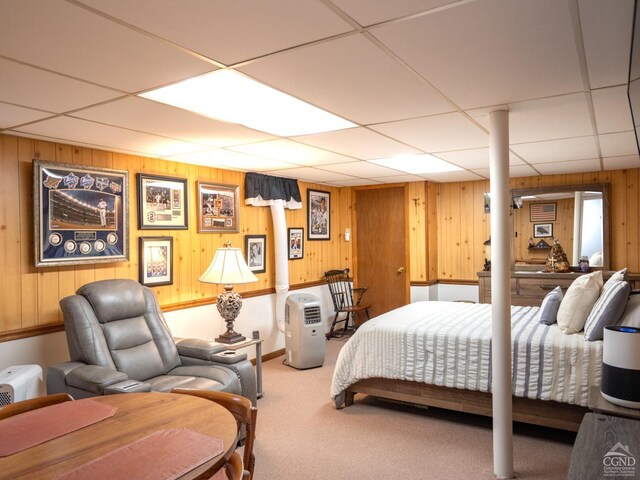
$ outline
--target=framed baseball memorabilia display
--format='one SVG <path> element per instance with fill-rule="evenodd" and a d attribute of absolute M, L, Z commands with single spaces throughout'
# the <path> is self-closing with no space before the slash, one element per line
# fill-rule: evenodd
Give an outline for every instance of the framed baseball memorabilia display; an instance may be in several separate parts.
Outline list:
<path fill-rule="evenodd" d="M 203 182 L 197 182 L 198 216 L 198 231 L 202 233 L 215 232 L 237 233 L 239 230 L 239 185 L 232 185 L 214 184 Z"/>
<path fill-rule="evenodd" d="M 307 220 L 308 236 L 308 240 L 330 240 L 330 192 L 309 189 L 307 192 L 307 202 L 308 216 Z"/>
<path fill-rule="evenodd" d="M 289 260 L 302 259 L 304 255 L 304 228 L 288 228 L 289 244 L 289 254 L 288 256 Z"/>
<path fill-rule="evenodd" d="M 139 237 L 139 281 L 142 285 L 149 286 L 154 286 L 171 285 L 173 282 L 173 237 L 168 236 L 166 237 Z"/>
<path fill-rule="evenodd" d="M 34 207 L 35 263 L 36 267 L 125 261 L 129 259 L 128 172 L 126 171 L 34 160 L 33 164 L 34 182 Z"/>
<path fill-rule="evenodd" d="M 137 173 L 138 199 L 138 229 L 188 229 L 187 179 L 161 176 L 142 173 Z"/>

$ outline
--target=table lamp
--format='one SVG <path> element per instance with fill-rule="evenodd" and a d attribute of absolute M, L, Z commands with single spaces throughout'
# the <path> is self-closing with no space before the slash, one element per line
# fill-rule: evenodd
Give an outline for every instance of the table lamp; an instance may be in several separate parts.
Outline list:
<path fill-rule="evenodd" d="M 212 261 L 208 268 L 198 279 L 203 283 L 224 284 L 224 291 L 217 296 L 216 304 L 221 317 L 226 320 L 226 331 L 214 340 L 218 342 L 229 344 L 243 341 L 247 338 L 234 331 L 234 322 L 239 313 L 242 306 L 242 298 L 238 293 L 233 291 L 233 285 L 258 281 L 258 279 L 248 267 L 239 248 L 232 248 L 231 243 L 227 242 L 224 247 L 218 248 Z"/>

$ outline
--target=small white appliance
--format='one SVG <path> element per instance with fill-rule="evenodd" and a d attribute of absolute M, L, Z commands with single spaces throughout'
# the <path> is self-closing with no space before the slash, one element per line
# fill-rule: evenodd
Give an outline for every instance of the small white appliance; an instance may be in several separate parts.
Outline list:
<path fill-rule="evenodd" d="M 601 392 L 604 398 L 610 402 L 628 408 L 640 409 L 640 329 L 635 327 L 617 326 L 608 326 L 604 328 L 603 345 L 603 362 Z"/>
<path fill-rule="evenodd" d="M 307 369 L 322 366 L 325 356 L 325 340 L 324 325 L 320 300 L 311 294 L 292 294 L 287 297 L 285 308 L 285 342 L 287 364 L 298 369 Z"/>
<path fill-rule="evenodd" d="M 34 398 L 40 395 L 40 391 L 43 379 L 43 373 L 42 368 L 38 365 L 19 365 L 6 368 L 0 374 L 0 406 L 3 406 L 27 399 Z"/>

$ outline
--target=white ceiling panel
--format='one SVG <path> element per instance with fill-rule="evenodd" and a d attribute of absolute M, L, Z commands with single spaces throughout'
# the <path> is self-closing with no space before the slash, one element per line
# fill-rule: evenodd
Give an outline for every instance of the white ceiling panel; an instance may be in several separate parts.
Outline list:
<path fill-rule="evenodd" d="M 449 152 L 439 152 L 436 156 L 462 168 L 469 169 L 489 168 L 490 158 L 490 153 L 489 148 L 481 148 L 477 149 L 472 149 Z M 523 164 L 524 162 L 514 155 L 510 153 L 509 160 L 510 165 L 514 165 Z"/>
<path fill-rule="evenodd" d="M 352 177 L 311 167 L 299 167 L 301 168 L 276 170 L 272 172 L 275 175 L 301 179 L 306 181 L 323 183 L 325 182 L 348 181 L 354 180 L 354 177 Z"/>
<path fill-rule="evenodd" d="M 348 162 L 354 162 L 353 158 L 345 156 L 314 147 L 306 145 L 287 139 L 280 139 L 278 140 L 261 142 L 230 147 L 229 150 L 240 152 L 265 158 L 279 160 L 302 166 L 310 166 L 341 163 Z"/>
<path fill-rule="evenodd" d="M 4 128 L 8 128 L 49 117 L 53 114 L 45 112 L 7 104 L 0 102 L 0 129 Z"/>
<path fill-rule="evenodd" d="M 372 179 L 365 179 L 357 178 L 346 180 L 339 180 L 327 182 L 327 184 L 339 187 L 350 186 L 359 186 L 376 185 L 380 185 L 384 183 L 392 183 L 387 181 L 389 177 L 385 178 L 376 180 Z M 424 180 L 419 178 L 416 180 L 410 180 L 413 181 Z"/>
<path fill-rule="evenodd" d="M 463 109 L 492 105 L 579 91 L 582 87 L 582 79 L 574 43 L 569 10 L 566 3 L 555 0 L 521 1 L 486 0 L 467 3 L 461 6 L 403 22 L 389 24 L 372 29 L 372 33 Z"/>
<path fill-rule="evenodd" d="M 536 176 L 540 174 L 529 165 L 514 165 L 509 167 L 509 174 L 510 178 L 517 177 Z M 485 178 L 490 178 L 490 168 L 484 168 L 482 169 L 475 169 L 472 171 Z"/>
<path fill-rule="evenodd" d="M 613 87 L 595 90 L 591 92 L 598 133 L 602 134 L 625 131 L 633 129 L 633 122 L 630 109 L 626 86 Z"/>
<path fill-rule="evenodd" d="M 263 171 L 273 169 L 278 169 L 291 168 L 293 165 L 275 160 L 271 160 L 220 149 L 211 149 L 201 151 L 184 153 L 171 156 L 169 159 L 186 163 L 191 163 L 205 166 L 247 171 Z"/>
<path fill-rule="evenodd" d="M 352 35 L 306 48 L 286 52 L 266 58 L 241 68 L 243 72 L 274 87 L 291 93 L 295 96 L 315 105 L 319 105 L 333 113 L 355 122 L 366 124 L 453 111 L 452 106 L 435 90 L 418 79 L 372 43 L 361 35 Z"/>
<path fill-rule="evenodd" d="M 566 173 L 577 173 L 599 171 L 601 170 L 599 159 L 589 159 L 565 162 L 551 163 L 536 164 L 535 167 L 541 174 L 548 175 Z"/>
<path fill-rule="evenodd" d="M 123 99 L 73 113 L 73 116 L 111 125 L 115 125 L 143 132 L 170 137 L 190 142 L 199 143 L 210 146 L 221 147 L 265 140 L 275 138 L 271 135 L 256 131 L 243 126 L 219 121 L 156 102 L 137 97 L 129 97 Z"/>
<path fill-rule="evenodd" d="M 598 152 L 594 136 L 588 136 L 586 137 L 580 137 L 542 142 L 512 145 L 511 149 L 527 162 L 532 164 L 558 162 L 597 158 Z"/>
<path fill-rule="evenodd" d="M 331 171 L 342 174 L 358 177 L 366 176 L 368 178 L 377 179 L 382 177 L 396 176 L 404 172 L 362 161 L 356 161 L 356 162 L 319 166 L 319 169 Z"/>
<path fill-rule="evenodd" d="M 632 155 L 638 154 L 638 148 L 636 141 L 635 133 L 632 131 L 628 132 L 616 133 L 601 135 L 599 136 L 599 140 L 601 148 L 602 157 L 610 157 Z"/>
<path fill-rule="evenodd" d="M 460 113 L 451 113 L 442 115 L 438 115 L 370 126 L 375 130 L 429 153 L 444 152 L 455 150 L 485 147 L 489 146 L 489 136 Z"/>
<path fill-rule="evenodd" d="M 270 0 L 266 2 L 247 0 L 220 1 L 184 0 L 136 0 L 135 8 L 131 8 L 131 0 L 80 0 L 84 3 L 136 26 L 227 65 L 288 48 L 293 45 L 303 44 L 349 31 L 351 26 L 319 2 L 292 0 Z"/>
<path fill-rule="evenodd" d="M 53 138 L 57 138 L 72 143 L 77 142 L 96 146 L 100 148 L 115 148 L 157 156 L 167 156 L 184 152 L 202 150 L 203 146 L 156 136 L 144 134 L 125 129 L 95 123 L 83 120 L 66 117 L 58 117 L 21 127 L 17 131 Z"/>
<path fill-rule="evenodd" d="M 612 2 L 599 0 L 579 0 L 580 20 L 591 89 L 627 83 L 630 52 L 630 42 L 633 22 L 634 0 L 617 0 Z"/>
<path fill-rule="evenodd" d="M 21 64 L 0 58 L 0 101 L 7 101 L 27 107 L 58 113 L 62 113 L 71 110 L 122 96 L 122 93 L 118 92 Z M 50 94 L 55 91 L 55 95 Z"/>
<path fill-rule="evenodd" d="M 640 168 L 640 157 L 637 153 L 636 155 L 631 155 L 611 157 L 607 157 L 603 158 L 603 161 L 605 170 L 613 170 L 633 168 Z"/>
<path fill-rule="evenodd" d="M 420 12 L 431 10 L 448 4 L 457 3 L 457 0 L 403 0 L 402 2 L 394 1 L 349 0 L 348 0 L 332 0 L 332 2 L 362 26 L 372 25 L 384 21 L 395 19 Z"/>
<path fill-rule="evenodd" d="M 420 176 L 431 181 L 442 183 L 448 182 L 469 181 L 481 180 L 483 178 L 479 175 L 471 171 L 462 171 L 442 172 L 425 174 Z"/>
<path fill-rule="evenodd" d="M 5 0 L 0 3 L 0 55 L 92 82 L 129 92 L 133 92 L 176 81 L 201 73 L 214 70 L 214 66 L 156 39 L 124 27 L 62 0 Z"/>
<path fill-rule="evenodd" d="M 413 148 L 391 139 L 365 128 L 353 128 L 343 130 L 319 134 L 296 137 L 295 140 L 305 144 L 314 146 L 356 158 L 366 160 L 422 153 L 417 149 Z"/>

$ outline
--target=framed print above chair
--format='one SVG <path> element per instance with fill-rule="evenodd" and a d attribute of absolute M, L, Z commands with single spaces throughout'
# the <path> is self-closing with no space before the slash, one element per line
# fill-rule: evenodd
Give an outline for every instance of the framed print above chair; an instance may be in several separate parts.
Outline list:
<path fill-rule="evenodd" d="M 330 192 L 308 189 L 307 192 L 307 218 L 308 240 L 330 240 Z"/>
<path fill-rule="evenodd" d="M 188 206 L 187 179 L 161 176 L 143 173 L 137 173 L 138 199 L 138 229 L 188 229 Z"/>
<path fill-rule="evenodd" d="M 139 281 L 142 285 L 149 286 L 154 286 L 169 285 L 173 284 L 173 237 L 169 236 L 162 236 L 158 237 L 139 237 Z"/>

